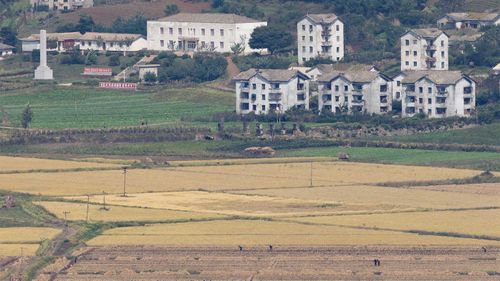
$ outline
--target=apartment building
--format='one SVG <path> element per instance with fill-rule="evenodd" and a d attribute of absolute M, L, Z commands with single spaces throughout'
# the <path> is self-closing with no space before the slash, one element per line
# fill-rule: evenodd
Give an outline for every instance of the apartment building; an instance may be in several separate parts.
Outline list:
<path fill-rule="evenodd" d="M 330 72 L 337 71 L 370 71 L 379 72 L 379 70 L 376 66 L 372 65 L 359 64 L 343 63 L 337 63 L 333 64 L 319 64 L 315 66 L 310 68 L 305 72 L 311 79 L 311 81 L 315 81 L 322 75 Z"/>
<path fill-rule="evenodd" d="M 260 52 L 264 50 L 250 48 L 249 41 L 255 28 L 262 26 L 266 26 L 267 22 L 258 21 L 250 18 L 233 14 L 211 13 L 180 13 L 171 16 L 152 21 L 147 21 L 147 27 L 148 49 L 159 51 L 173 51 L 188 52 L 207 51 L 223 53 L 228 53 L 232 52 L 231 47 L 240 43 L 244 45 L 244 54 L 255 52 Z"/>
<path fill-rule="evenodd" d="M 448 70 L 449 65 L 448 60 L 448 44 L 449 38 L 444 32 L 436 28 L 428 28 L 424 29 L 412 29 L 405 33 L 401 38 L 401 71 L 414 70 Z"/>
<path fill-rule="evenodd" d="M 268 69 L 250 69 L 241 73 L 232 79 L 236 85 L 236 112 L 239 114 L 246 114 L 250 113 L 261 114 L 266 114 L 273 111 L 284 112 L 293 107 L 305 109 L 309 109 L 309 77 L 301 72 L 296 70 Z"/>
<path fill-rule="evenodd" d="M 308 14 L 297 23 L 298 58 L 298 63 L 302 64 L 309 60 L 320 57 L 321 58 L 327 58 L 333 61 L 341 61 L 344 57 L 344 23 L 334 14 Z"/>
<path fill-rule="evenodd" d="M 442 17 L 437 20 L 437 26 L 442 29 L 480 29 L 481 27 L 495 25 L 500 25 L 500 15 L 497 13 L 490 13 L 468 12 L 463 13 L 449 13 Z"/>
<path fill-rule="evenodd" d="M 93 7 L 95 1 L 91 0 L 30 0 L 31 6 L 36 10 L 40 6 L 47 6 L 49 11 L 70 11 L 75 10 L 81 8 L 88 8 Z"/>
<path fill-rule="evenodd" d="M 91 50 L 105 52 L 105 51 L 116 52 L 136 52 L 147 48 L 147 41 L 142 35 L 138 34 L 104 33 L 88 32 L 84 34 L 80 34 L 79 32 L 69 32 L 65 33 L 47 33 L 47 51 L 60 52 L 65 52 L 76 49 L 83 50 Z M 40 48 L 39 34 L 33 34 L 31 35 L 20 39 L 22 43 L 22 52 L 28 52 Z"/>
<path fill-rule="evenodd" d="M 432 118 L 439 118 L 456 116 L 463 117 L 469 117 L 475 108 L 476 92 L 476 82 L 459 71 L 408 71 L 400 74 L 396 79 L 402 81 L 402 117 L 410 117 L 420 113 Z"/>
<path fill-rule="evenodd" d="M 322 112 L 347 113 L 345 112 L 354 113 L 381 114 L 386 113 L 392 110 L 392 82 L 390 78 L 379 72 L 367 70 L 353 70 L 349 71 L 333 71 L 320 76 L 317 81 L 319 97 L 318 99 L 319 109 Z"/>

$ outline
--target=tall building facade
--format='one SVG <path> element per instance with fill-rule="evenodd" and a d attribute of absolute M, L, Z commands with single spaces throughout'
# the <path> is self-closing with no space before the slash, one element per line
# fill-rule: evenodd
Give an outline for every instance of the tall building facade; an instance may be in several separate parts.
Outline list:
<path fill-rule="evenodd" d="M 414 70 L 448 70 L 449 66 L 448 60 L 449 58 L 448 48 L 449 38 L 444 32 L 436 28 L 429 28 L 425 29 L 412 29 L 405 33 L 401 38 L 401 71 Z"/>

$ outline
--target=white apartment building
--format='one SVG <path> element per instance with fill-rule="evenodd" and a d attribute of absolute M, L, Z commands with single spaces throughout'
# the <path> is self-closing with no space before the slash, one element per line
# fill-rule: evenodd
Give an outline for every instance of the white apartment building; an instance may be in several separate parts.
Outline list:
<path fill-rule="evenodd" d="M 442 31 L 436 28 L 429 28 L 425 29 L 412 29 L 405 33 L 401 38 L 401 71 L 412 70 L 448 70 L 449 65 L 448 60 L 449 55 L 448 50 L 448 36 Z"/>
<path fill-rule="evenodd" d="M 420 113 L 432 118 L 439 118 L 456 116 L 463 117 L 469 117 L 475 108 L 476 92 L 476 83 L 469 77 L 458 71 L 408 71 L 400 74 L 396 79 L 402 81 L 402 117 L 410 117 Z"/>
<path fill-rule="evenodd" d="M 311 79 L 311 81 L 315 81 L 322 75 L 330 72 L 337 71 L 370 71 L 379 72 L 379 70 L 376 66 L 372 65 L 359 64 L 341 63 L 337 63 L 333 64 L 319 64 L 315 66 L 310 68 L 305 72 Z"/>
<path fill-rule="evenodd" d="M 49 11 L 55 10 L 58 11 L 68 11 L 75 10 L 81 8 L 88 8 L 93 7 L 95 1 L 91 0 L 30 0 L 30 3 L 32 7 L 36 9 L 37 6 L 47 6 Z"/>
<path fill-rule="evenodd" d="M 392 110 L 392 83 L 391 79 L 383 74 L 376 71 L 364 70 L 357 70 L 355 71 L 333 71 L 320 76 L 317 81 L 319 95 L 318 102 L 319 110 L 322 112 L 329 111 L 327 112 L 341 113 L 345 112 L 354 113 L 381 114 L 386 113 Z"/>
<path fill-rule="evenodd" d="M 480 29 L 481 27 L 495 25 L 500 25 L 500 15 L 497 13 L 491 13 L 469 12 L 463 13 L 449 13 L 442 17 L 437 20 L 437 27 L 444 29 Z"/>
<path fill-rule="evenodd" d="M 86 50 L 118 52 L 136 52 L 147 48 L 147 40 L 140 34 L 103 33 L 89 32 L 81 35 L 79 32 L 70 32 L 66 33 L 47 33 L 47 51 L 65 52 L 69 50 L 79 49 L 80 50 Z M 22 52 L 28 52 L 40 48 L 39 34 L 33 34 L 28 37 L 20 39 L 22 43 Z"/>
<path fill-rule="evenodd" d="M 301 72 L 296 70 L 270 69 L 250 69 L 241 73 L 232 79 L 236 85 L 236 112 L 239 114 L 246 114 L 250 113 L 261 114 L 266 114 L 273 111 L 284 112 L 295 106 L 304 109 L 309 109 L 309 77 Z"/>
<path fill-rule="evenodd" d="M 232 52 L 231 47 L 240 43 L 244 44 L 244 54 L 263 51 L 258 49 L 251 49 L 249 45 L 249 41 L 255 28 L 262 26 L 266 26 L 267 22 L 258 21 L 250 18 L 233 14 L 211 13 L 180 13 L 171 16 L 152 21 L 147 21 L 147 29 L 148 49 L 158 51 L 178 51 L 185 52 L 208 51 L 223 53 L 228 53 Z"/>
<path fill-rule="evenodd" d="M 298 58 L 299 65 L 307 61 L 318 57 L 331 59 L 333 61 L 341 61 L 344 57 L 344 23 L 334 14 L 308 14 L 297 23 Z"/>

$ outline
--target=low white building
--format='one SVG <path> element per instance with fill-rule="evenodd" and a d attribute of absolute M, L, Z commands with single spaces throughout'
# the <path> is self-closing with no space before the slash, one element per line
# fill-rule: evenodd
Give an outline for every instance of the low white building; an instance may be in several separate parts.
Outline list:
<path fill-rule="evenodd" d="M 449 39 L 447 34 L 436 28 L 429 28 L 425 29 L 411 29 L 401 36 L 401 71 L 412 70 L 448 70 L 449 66 L 448 60 L 449 56 L 448 49 Z"/>
<path fill-rule="evenodd" d="M 437 20 L 437 27 L 444 29 L 480 29 L 481 27 L 495 25 L 500 25 L 500 15 L 497 13 L 491 13 L 469 12 L 462 13 L 449 13 L 442 17 Z"/>
<path fill-rule="evenodd" d="M 333 61 L 341 61 L 344 57 L 344 23 L 334 14 L 308 14 L 297 23 L 298 58 L 298 63 L 302 64 L 309 60 L 317 58 L 327 58 Z"/>
<path fill-rule="evenodd" d="M 340 63 L 336 63 L 334 64 L 319 64 L 315 66 L 310 68 L 305 72 L 311 79 L 311 81 L 315 81 L 322 75 L 330 72 L 337 71 L 370 71 L 379 72 L 379 69 L 373 65 L 358 64 Z"/>
<path fill-rule="evenodd" d="M 88 8 L 93 7 L 95 1 L 91 0 L 30 0 L 30 4 L 35 10 L 41 6 L 46 6 L 49 11 L 70 11 L 75 10 L 81 8 Z"/>
<path fill-rule="evenodd" d="M 80 34 L 79 32 L 70 32 L 66 33 L 47 33 L 47 51 L 64 52 L 77 49 L 84 50 L 104 51 L 117 52 L 136 52 L 147 48 L 147 41 L 142 35 L 138 34 L 105 33 L 88 32 L 84 34 Z M 39 34 L 32 34 L 31 36 L 20 39 L 22 42 L 22 52 L 29 52 L 40 48 Z"/>
<path fill-rule="evenodd" d="M 156 20 L 147 21 L 147 27 L 148 49 L 158 51 L 177 51 L 186 52 L 209 51 L 223 53 L 228 53 L 232 52 L 231 48 L 236 44 L 240 44 L 245 47 L 242 53 L 246 54 L 254 52 L 259 52 L 264 50 L 254 49 L 250 48 L 249 41 L 255 28 L 267 25 L 267 22 L 259 21 L 246 17 L 233 14 L 211 13 L 181 13 Z"/>
<path fill-rule="evenodd" d="M 12 55 L 15 48 L 16 47 L 11 46 L 6 44 L 0 43 L 0 58 L 3 58 Z"/>
<path fill-rule="evenodd" d="M 305 109 L 309 109 L 309 77 L 301 72 L 296 70 L 270 69 L 250 69 L 241 73 L 232 79 L 236 85 L 236 112 L 239 114 L 246 114 L 250 113 L 261 114 L 266 114 L 273 111 L 284 112 L 293 107 Z"/>
<path fill-rule="evenodd" d="M 379 114 L 387 113 L 392 110 L 392 82 L 390 78 L 383 74 L 377 71 L 364 70 L 344 71 L 339 71 L 335 70 L 322 75 L 318 79 L 318 104 L 320 112 L 349 113 L 354 113 Z"/>
<path fill-rule="evenodd" d="M 476 82 L 459 71 L 408 71 L 400 74 L 397 78 L 402 80 L 402 116 L 407 118 L 416 114 L 424 114 L 429 117 L 433 118 L 454 117 L 452 116 L 469 117 L 475 108 L 476 96 Z"/>

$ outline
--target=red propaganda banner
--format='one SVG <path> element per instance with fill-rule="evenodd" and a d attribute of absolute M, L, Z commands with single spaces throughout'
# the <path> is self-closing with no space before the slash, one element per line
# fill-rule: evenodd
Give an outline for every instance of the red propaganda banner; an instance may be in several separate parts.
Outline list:
<path fill-rule="evenodd" d="M 99 68 L 85 67 L 84 70 L 83 75 L 103 76 L 111 76 L 112 74 L 112 68 Z"/>
<path fill-rule="evenodd" d="M 105 89 L 111 89 L 130 90 L 137 90 L 137 83 L 128 83 L 110 82 L 100 82 L 99 87 Z"/>

